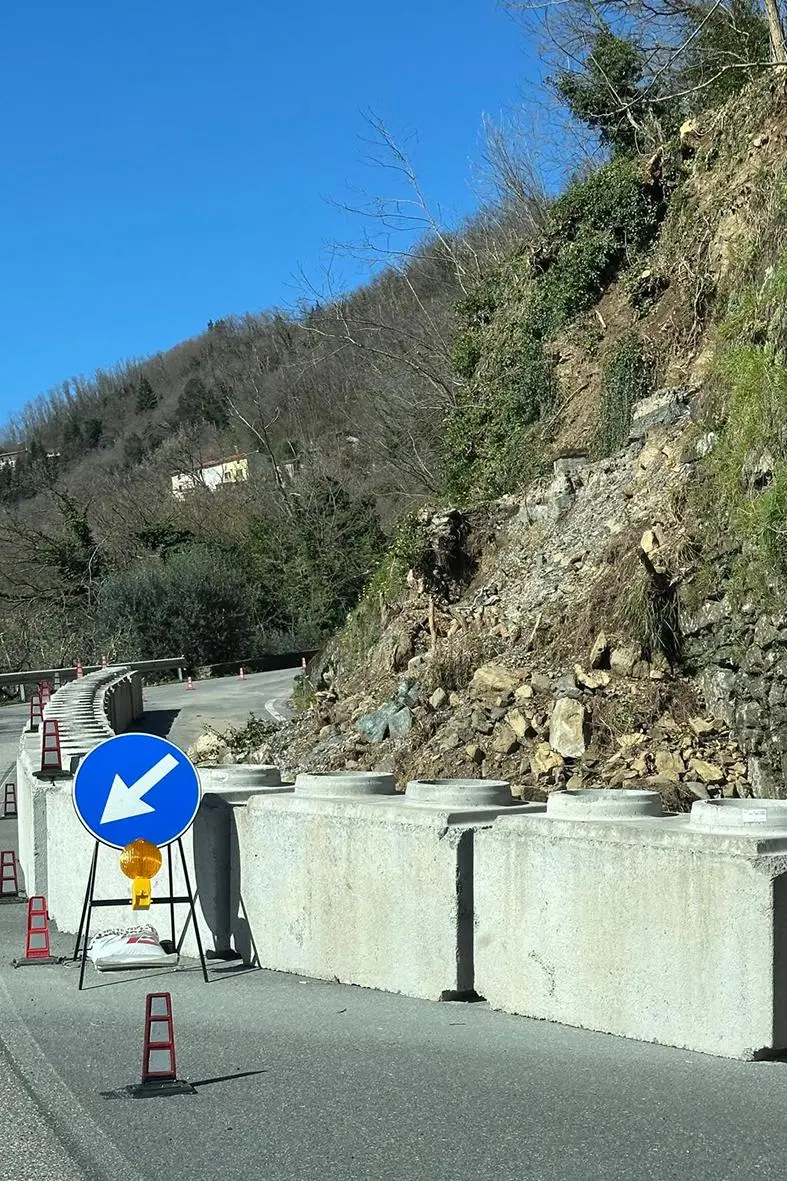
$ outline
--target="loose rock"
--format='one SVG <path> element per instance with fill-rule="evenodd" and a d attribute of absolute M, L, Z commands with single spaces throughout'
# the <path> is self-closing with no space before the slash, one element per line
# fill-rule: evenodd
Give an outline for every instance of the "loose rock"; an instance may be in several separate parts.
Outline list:
<path fill-rule="evenodd" d="M 717 765 L 698 759 L 692 759 L 690 763 L 690 768 L 703 783 L 707 785 L 713 785 L 722 783 L 726 779 L 723 770 Z"/>
<path fill-rule="evenodd" d="M 506 694 L 513 693 L 520 684 L 521 678 L 503 666 L 495 664 L 488 664 L 480 667 L 475 671 L 471 683 L 471 691 L 477 695 L 497 692 Z"/>
<path fill-rule="evenodd" d="M 612 650 L 610 657 L 610 665 L 613 671 L 621 676 L 631 677 L 634 671 L 635 667 L 640 661 L 641 654 L 639 649 L 632 646 L 623 646 Z"/>
<path fill-rule="evenodd" d="M 585 710 L 583 705 L 571 698 L 563 697 L 556 702 L 550 718 L 549 738 L 551 748 L 564 757 L 579 758 L 584 753 L 586 746 L 584 731 L 585 723 Z"/>
<path fill-rule="evenodd" d="M 530 762 L 531 773 L 537 778 L 548 775 L 552 770 L 563 766 L 563 758 L 552 749 L 548 743 L 542 743 L 536 748 L 531 757 Z"/>
<path fill-rule="evenodd" d="M 519 744 L 517 736 L 512 729 L 507 723 L 503 722 L 498 725 L 495 730 L 492 742 L 492 749 L 497 753 L 504 755 L 508 755 L 513 753 L 517 749 Z"/>

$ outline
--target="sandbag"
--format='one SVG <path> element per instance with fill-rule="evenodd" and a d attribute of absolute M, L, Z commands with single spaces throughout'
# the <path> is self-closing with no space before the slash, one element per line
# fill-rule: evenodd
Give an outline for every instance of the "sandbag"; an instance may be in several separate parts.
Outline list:
<path fill-rule="evenodd" d="M 128 929 L 115 929 L 98 933 L 92 937 L 87 953 L 97 970 L 127 969 L 153 967 L 163 967 L 178 963 L 178 954 L 168 954 L 161 946 L 156 929 L 151 926 L 142 926 Z"/>

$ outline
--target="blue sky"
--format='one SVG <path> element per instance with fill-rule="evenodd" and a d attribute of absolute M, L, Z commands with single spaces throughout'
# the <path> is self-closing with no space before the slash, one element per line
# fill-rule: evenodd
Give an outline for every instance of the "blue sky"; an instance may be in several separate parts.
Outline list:
<path fill-rule="evenodd" d="M 133 4 L 10 0 L 4 10 L 0 65 L 0 124 L 3 150 L 0 192 L 0 418 L 64 379 L 171 346 L 225 314 L 294 304 L 300 295 L 299 270 L 320 283 L 331 243 L 361 238 L 363 226 L 331 202 L 356 199 L 357 191 L 390 193 L 393 178 L 366 164 L 364 111 L 372 109 L 409 145 L 424 189 L 449 221 L 475 207 L 471 161 L 479 156 L 482 113 L 494 116 L 516 104 L 534 65 L 520 32 L 494 0 L 400 0 L 396 7 L 363 0 L 301 0 L 290 5 L 255 0 L 138 0 Z"/>

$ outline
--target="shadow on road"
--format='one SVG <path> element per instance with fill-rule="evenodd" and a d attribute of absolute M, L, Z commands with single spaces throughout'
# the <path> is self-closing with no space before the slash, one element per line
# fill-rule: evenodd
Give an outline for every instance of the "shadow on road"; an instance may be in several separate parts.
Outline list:
<path fill-rule="evenodd" d="M 147 733 L 161 737 L 167 737 L 171 730 L 181 711 L 177 709 L 158 709 L 156 710 L 146 710 L 143 717 L 130 728 L 131 732 Z"/>
<path fill-rule="evenodd" d="M 144 968 L 130 969 L 126 968 L 104 971 L 100 975 L 110 975 L 115 978 L 98 981 L 86 974 L 83 992 L 109 987 L 118 987 L 125 984 L 136 983 L 140 980 L 151 980 L 192 970 L 191 965 L 187 968 L 173 964 L 152 969 Z M 198 963 L 196 968 L 201 970 Z"/>
<path fill-rule="evenodd" d="M 191 1085 L 197 1088 L 204 1087 L 218 1083 L 228 1082 L 237 1079 L 241 1079 L 263 1074 L 268 1073 L 268 1069 L 258 1069 L 254 1070 L 242 1071 L 232 1074 L 205 1079 L 192 1081 Z"/>

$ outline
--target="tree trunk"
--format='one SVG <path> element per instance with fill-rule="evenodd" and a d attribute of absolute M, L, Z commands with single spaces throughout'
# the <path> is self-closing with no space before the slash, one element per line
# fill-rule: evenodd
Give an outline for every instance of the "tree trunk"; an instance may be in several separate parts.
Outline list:
<path fill-rule="evenodd" d="M 787 44 L 785 40 L 785 34 L 780 9 L 780 0 L 765 0 L 765 6 L 768 22 L 771 45 L 772 60 L 776 62 L 787 62 Z"/>

